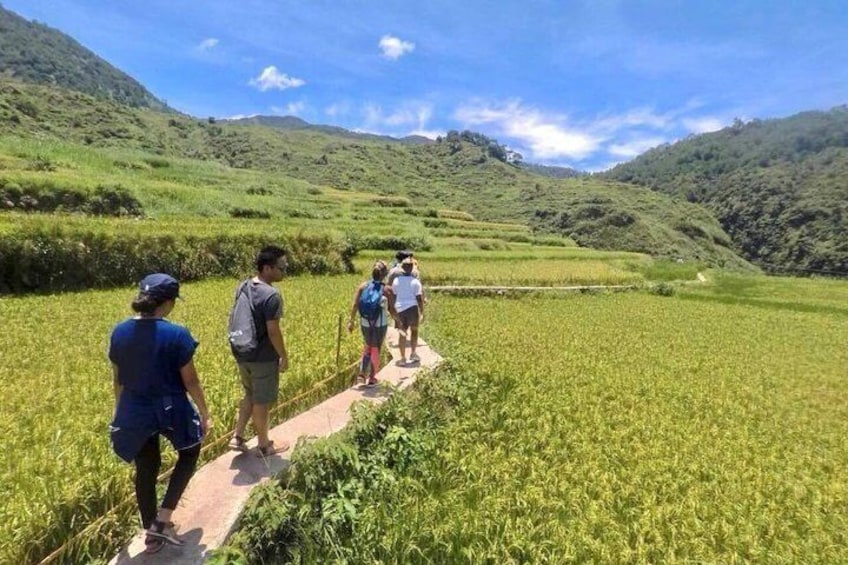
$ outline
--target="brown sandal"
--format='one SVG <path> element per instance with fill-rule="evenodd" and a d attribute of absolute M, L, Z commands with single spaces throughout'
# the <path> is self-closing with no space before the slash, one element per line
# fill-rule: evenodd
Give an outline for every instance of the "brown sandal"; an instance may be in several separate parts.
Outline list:
<path fill-rule="evenodd" d="M 286 442 L 279 446 L 275 445 L 272 439 L 265 447 L 257 446 L 257 456 L 265 458 L 277 454 L 287 451 L 290 447 L 290 443 Z"/>

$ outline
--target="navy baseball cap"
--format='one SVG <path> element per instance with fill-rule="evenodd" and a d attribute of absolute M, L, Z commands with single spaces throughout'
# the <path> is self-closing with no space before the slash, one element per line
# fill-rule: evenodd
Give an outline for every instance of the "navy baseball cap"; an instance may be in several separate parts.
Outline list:
<path fill-rule="evenodd" d="M 139 284 L 139 291 L 144 294 L 167 300 L 179 298 L 180 284 L 176 279 L 169 275 L 164 273 L 156 273 L 145 276 Z"/>

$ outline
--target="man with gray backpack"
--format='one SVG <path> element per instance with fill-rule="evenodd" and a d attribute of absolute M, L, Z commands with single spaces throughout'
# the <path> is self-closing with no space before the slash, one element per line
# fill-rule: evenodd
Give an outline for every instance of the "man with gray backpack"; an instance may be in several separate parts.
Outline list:
<path fill-rule="evenodd" d="M 247 448 L 244 436 L 248 422 L 252 419 L 258 442 L 257 455 L 265 457 L 288 450 L 289 444 L 276 445 L 268 437 L 270 407 L 277 399 L 279 392 L 279 376 L 288 369 L 288 357 L 280 323 L 284 307 L 282 295 L 272 284 L 283 279 L 287 265 L 286 250 L 275 246 L 266 246 L 259 251 L 256 260 L 257 275 L 240 283 L 236 292 L 228 329 L 231 349 L 237 363 L 245 395 L 240 402 L 237 422 L 234 435 L 229 445 L 230 449 L 245 452 Z"/>

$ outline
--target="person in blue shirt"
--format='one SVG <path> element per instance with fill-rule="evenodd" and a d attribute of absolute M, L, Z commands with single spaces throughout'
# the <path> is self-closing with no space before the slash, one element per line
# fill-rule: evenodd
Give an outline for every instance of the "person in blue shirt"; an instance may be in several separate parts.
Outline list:
<path fill-rule="evenodd" d="M 173 309 L 180 290 L 179 282 L 168 274 L 158 273 L 146 276 L 140 283 L 138 295 L 131 306 L 138 315 L 118 324 L 112 331 L 108 353 L 112 365 L 116 405 L 110 430 L 113 451 L 125 461 L 134 463 L 136 469 L 135 484 L 137 501 L 145 533 L 146 553 L 156 552 L 166 543 L 183 546 L 184 542 L 176 532 L 170 517 L 195 470 L 202 440 L 212 425 L 201 384 L 192 359 L 198 344 L 188 329 L 165 320 Z M 161 463 L 159 435 L 166 437 L 178 452 L 178 458 L 161 505 L 157 510 L 156 482 Z"/>

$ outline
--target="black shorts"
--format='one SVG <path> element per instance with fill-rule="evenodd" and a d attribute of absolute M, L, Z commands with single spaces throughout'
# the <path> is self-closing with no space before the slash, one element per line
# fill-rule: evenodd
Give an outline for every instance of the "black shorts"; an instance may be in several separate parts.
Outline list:
<path fill-rule="evenodd" d="M 419 309 L 417 305 L 398 313 L 398 319 L 396 325 L 397 328 L 404 331 L 410 328 L 418 327 L 420 318 Z"/>

